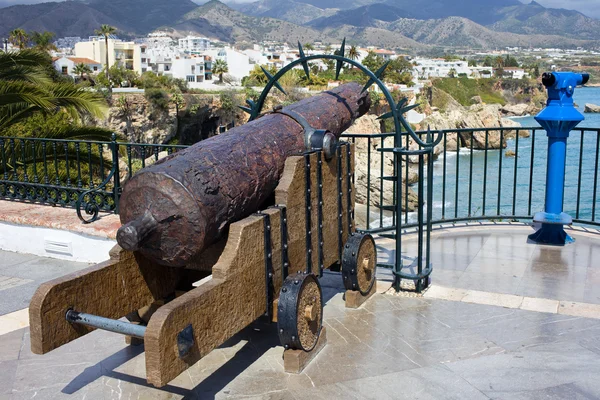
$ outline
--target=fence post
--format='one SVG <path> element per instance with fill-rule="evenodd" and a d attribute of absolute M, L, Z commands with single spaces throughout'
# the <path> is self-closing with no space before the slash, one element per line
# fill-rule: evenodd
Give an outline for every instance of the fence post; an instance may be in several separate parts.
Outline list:
<path fill-rule="evenodd" d="M 113 181 L 114 179 L 113 197 L 115 204 L 115 214 L 119 214 L 119 203 L 121 191 L 120 180 L 119 154 L 119 145 L 117 141 L 117 137 L 115 133 L 112 133 L 111 140 L 112 161 L 114 170 Z"/>

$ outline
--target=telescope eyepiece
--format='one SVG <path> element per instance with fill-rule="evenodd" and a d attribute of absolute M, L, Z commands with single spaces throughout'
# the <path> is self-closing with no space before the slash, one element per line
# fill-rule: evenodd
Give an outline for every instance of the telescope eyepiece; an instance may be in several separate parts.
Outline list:
<path fill-rule="evenodd" d="M 553 86 L 556 82 L 556 78 L 554 74 L 550 72 L 544 72 L 542 76 L 542 82 L 545 87 L 549 87 Z"/>
<path fill-rule="evenodd" d="M 590 77 L 589 73 L 582 73 L 582 81 L 581 85 L 584 85 L 589 81 Z"/>

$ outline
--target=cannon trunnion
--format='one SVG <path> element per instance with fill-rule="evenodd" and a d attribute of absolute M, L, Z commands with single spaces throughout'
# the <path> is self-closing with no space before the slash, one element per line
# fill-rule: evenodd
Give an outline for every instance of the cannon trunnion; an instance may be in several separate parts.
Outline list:
<path fill-rule="evenodd" d="M 357 306 L 374 292 L 376 251 L 371 236 L 356 233 L 354 227 L 353 146 L 342 141 L 331 160 L 326 159 L 323 151 L 288 157 L 275 192 L 275 204 L 230 225 L 227 238 L 207 249 L 204 268 L 212 271 L 211 276 L 197 269 L 166 267 L 138 252 L 127 251 L 116 245 L 108 261 L 41 285 L 32 299 L 30 308 L 31 344 L 33 353 L 43 354 L 99 328 L 143 339 L 145 347 L 147 381 L 156 386 L 163 386 L 258 318 L 265 317 L 277 321 L 280 340 L 285 349 L 284 357 L 317 352 L 326 343 L 322 321 L 324 301 L 318 279 L 324 269 L 341 265 L 347 306 Z M 116 321 L 126 315 L 131 322 Z"/>

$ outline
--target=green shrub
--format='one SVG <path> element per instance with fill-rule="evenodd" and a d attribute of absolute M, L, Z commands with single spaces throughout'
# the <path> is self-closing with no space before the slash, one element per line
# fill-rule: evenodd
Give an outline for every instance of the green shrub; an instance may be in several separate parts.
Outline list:
<path fill-rule="evenodd" d="M 161 111 L 167 111 L 169 107 L 169 98 L 168 93 L 164 90 L 156 88 L 145 89 L 145 97 L 148 102 L 154 110 Z"/>

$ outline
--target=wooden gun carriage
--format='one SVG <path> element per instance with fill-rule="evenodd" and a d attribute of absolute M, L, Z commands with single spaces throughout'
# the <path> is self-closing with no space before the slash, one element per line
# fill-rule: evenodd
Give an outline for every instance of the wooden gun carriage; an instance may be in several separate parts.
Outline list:
<path fill-rule="evenodd" d="M 324 302 L 319 281 L 324 269 L 340 269 L 346 291 L 346 305 L 357 307 L 375 291 L 376 248 L 372 236 L 356 233 L 354 223 L 354 192 L 353 187 L 354 153 L 352 144 L 340 142 L 327 153 L 323 148 L 311 148 L 301 154 L 288 156 L 273 194 L 264 204 L 262 210 L 230 224 L 223 238 L 207 247 L 183 267 L 167 266 L 137 250 L 131 251 L 117 246 L 112 250 L 110 260 L 41 285 L 32 299 L 30 308 L 31 344 L 33 353 L 44 354 L 99 328 L 127 335 L 131 341 L 142 339 L 145 347 L 147 381 L 159 387 L 164 385 L 261 316 L 277 322 L 279 337 L 283 346 L 286 369 L 300 371 L 302 360 L 309 360 L 325 343 L 325 331 L 322 324 Z M 295 120 L 293 111 L 288 115 L 276 116 Z M 130 322 L 119 320 L 126 316 Z"/>

